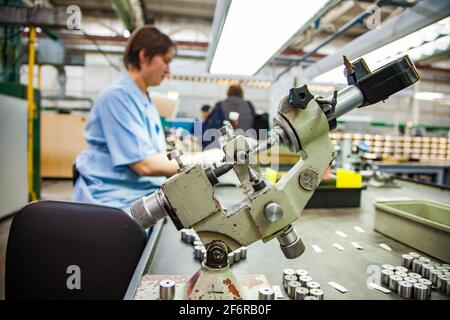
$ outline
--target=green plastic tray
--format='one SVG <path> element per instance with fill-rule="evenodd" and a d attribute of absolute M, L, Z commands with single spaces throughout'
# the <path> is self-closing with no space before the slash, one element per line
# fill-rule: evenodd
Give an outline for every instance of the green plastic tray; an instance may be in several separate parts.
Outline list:
<path fill-rule="evenodd" d="M 375 201 L 375 220 L 374 229 L 383 234 L 431 256 L 444 261 L 450 264 L 450 206 L 442 203 L 424 200 L 403 200 L 401 201 Z"/>

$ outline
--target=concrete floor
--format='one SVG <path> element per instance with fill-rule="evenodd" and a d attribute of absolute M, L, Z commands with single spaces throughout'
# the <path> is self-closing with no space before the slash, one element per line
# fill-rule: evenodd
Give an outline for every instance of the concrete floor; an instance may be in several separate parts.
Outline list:
<path fill-rule="evenodd" d="M 374 214 L 373 199 L 385 197 L 409 197 L 413 199 L 428 199 L 450 204 L 450 192 L 406 182 L 400 182 L 401 188 L 397 189 L 380 189 L 370 188 L 362 192 L 361 207 L 346 209 L 306 209 L 301 215 L 295 226 L 306 247 L 305 253 L 301 257 L 291 260 L 286 259 L 279 248 L 278 241 L 274 240 L 264 244 L 260 241 L 253 244 L 248 248 L 248 258 L 232 266 L 232 271 L 236 274 L 264 274 L 272 285 L 282 285 L 282 270 L 286 268 L 301 269 L 306 269 L 314 279 L 320 283 L 326 299 L 368 299 L 375 300 L 392 299 L 401 299 L 398 295 L 393 293 L 387 294 L 367 288 L 366 282 L 370 275 L 366 272 L 370 266 L 380 266 L 384 264 L 401 265 L 401 254 L 413 251 L 418 251 L 385 236 L 373 231 L 374 221 Z M 200 265 L 192 256 L 193 250 L 191 246 L 181 242 L 179 233 L 169 221 L 164 227 L 153 259 L 148 274 L 185 275 L 193 275 L 198 269 Z M 222 198 L 235 201 L 236 190 L 228 188 L 220 190 Z M 336 282 L 344 286 L 349 292 L 342 294 L 327 283 L 331 281 Z M 432 299 L 450 299 L 434 289 Z M 350 244 L 354 241 L 358 242 L 365 250 L 357 250 Z M 316 253 L 312 248 L 312 244 L 319 245 L 324 252 Z M 384 243 L 391 247 L 393 251 L 386 251 L 378 245 Z M 345 251 L 339 251 L 331 245 L 337 243 L 344 247 Z M 344 232 L 348 236 L 344 238 L 336 234 L 337 230 Z M 361 233 L 355 230 L 354 226 L 360 226 L 365 232 Z M 432 258 L 433 261 L 442 262 Z"/>

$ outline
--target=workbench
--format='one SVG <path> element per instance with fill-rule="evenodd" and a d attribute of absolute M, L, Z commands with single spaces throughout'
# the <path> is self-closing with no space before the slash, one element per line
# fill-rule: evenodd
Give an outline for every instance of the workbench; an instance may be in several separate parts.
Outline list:
<path fill-rule="evenodd" d="M 289 260 L 284 257 L 276 239 L 264 244 L 260 240 L 248 247 L 247 258 L 231 267 L 234 274 L 264 274 L 272 285 L 278 285 L 285 296 L 282 283 L 282 271 L 286 268 L 307 270 L 315 281 L 320 283 L 325 299 L 397 300 L 401 298 L 395 293 L 386 294 L 374 289 L 368 289 L 366 282 L 372 274 L 366 273 L 369 267 L 377 266 L 381 269 L 381 264 L 401 265 L 401 255 L 413 251 L 420 252 L 374 231 L 374 211 L 373 201 L 377 198 L 407 197 L 415 199 L 427 199 L 450 204 L 450 191 L 403 181 L 397 181 L 401 188 L 392 188 L 386 189 L 370 187 L 362 191 L 361 208 L 325 209 L 305 209 L 294 226 L 306 246 L 305 253 L 297 259 Z M 181 241 L 180 233 L 169 220 L 161 228 L 152 258 L 147 266 L 147 274 L 156 275 L 176 275 L 191 276 L 199 269 L 200 263 L 194 259 L 192 246 Z M 227 206 L 236 201 L 240 191 L 233 187 L 218 187 L 217 192 L 223 205 Z M 450 298 L 437 290 L 433 290 L 432 299 L 446 300 Z M 345 287 L 349 292 L 342 293 L 328 285 L 332 281 Z M 364 249 L 356 250 L 350 243 L 357 241 Z M 341 252 L 331 245 L 335 242 L 346 249 Z M 312 249 L 312 244 L 320 246 L 323 252 L 319 253 Z M 380 247 L 381 243 L 387 244 L 393 251 L 388 251 Z M 346 234 L 345 239 L 334 232 L 340 231 Z M 355 225 L 363 229 L 363 233 L 355 231 Z M 443 262 L 431 257 L 432 261 Z"/>

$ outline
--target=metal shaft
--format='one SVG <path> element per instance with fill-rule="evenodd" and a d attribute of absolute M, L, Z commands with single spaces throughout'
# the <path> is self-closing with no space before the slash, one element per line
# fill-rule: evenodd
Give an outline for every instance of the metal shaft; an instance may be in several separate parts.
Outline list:
<path fill-rule="evenodd" d="M 173 300 L 175 296 L 175 289 L 176 285 L 175 281 L 168 279 L 164 280 L 162 280 L 159 285 L 160 287 L 160 299 L 163 300 Z"/>
<path fill-rule="evenodd" d="M 263 287 L 258 290 L 258 299 L 261 300 L 274 300 L 275 298 L 275 293 L 273 289 L 269 287 Z"/>
<path fill-rule="evenodd" d="M 335 107 L 335 112 L 331 114 L 327 117 L 329 121 L 337 118 L 343 115 L 360 106 L 364 104 L 364 97 L 362 93 L 357 86 L 351 85 L 341 90 L 337 93 L 337 103 Z"/>

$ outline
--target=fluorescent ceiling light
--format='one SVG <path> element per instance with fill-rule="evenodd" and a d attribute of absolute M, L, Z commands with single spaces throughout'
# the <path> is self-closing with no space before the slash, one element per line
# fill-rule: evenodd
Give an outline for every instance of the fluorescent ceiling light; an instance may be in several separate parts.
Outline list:
<path fill-rule="evenodd" d="M 248 75 L 253 75 L 268 62 L 270 58 L 283 49 L 291 38 L 304 27 L 308 26 L 318 13 L 325 8 L 325 4 L 333 2 L 329 0 L 304 1 L 294 0 L 232 0 L 214 55 L 209 72 L 221 74 Z"/>
<path fill-rule="evenodd" d="M 413 61 L 418 61 L 433 54 L 445 51 L 450 48 L 450 16 L 437 22 L 385 45 L 384 46 L 362 56 L 372 71 L 402 56 L 408 54 Z M 313 82 L 344 84 L 346 83 L 346 79 L 343 73 L 344 67 L 340 66 L 314 78 Z M 352 59 L 357 60 L 358 58 Z"/>

